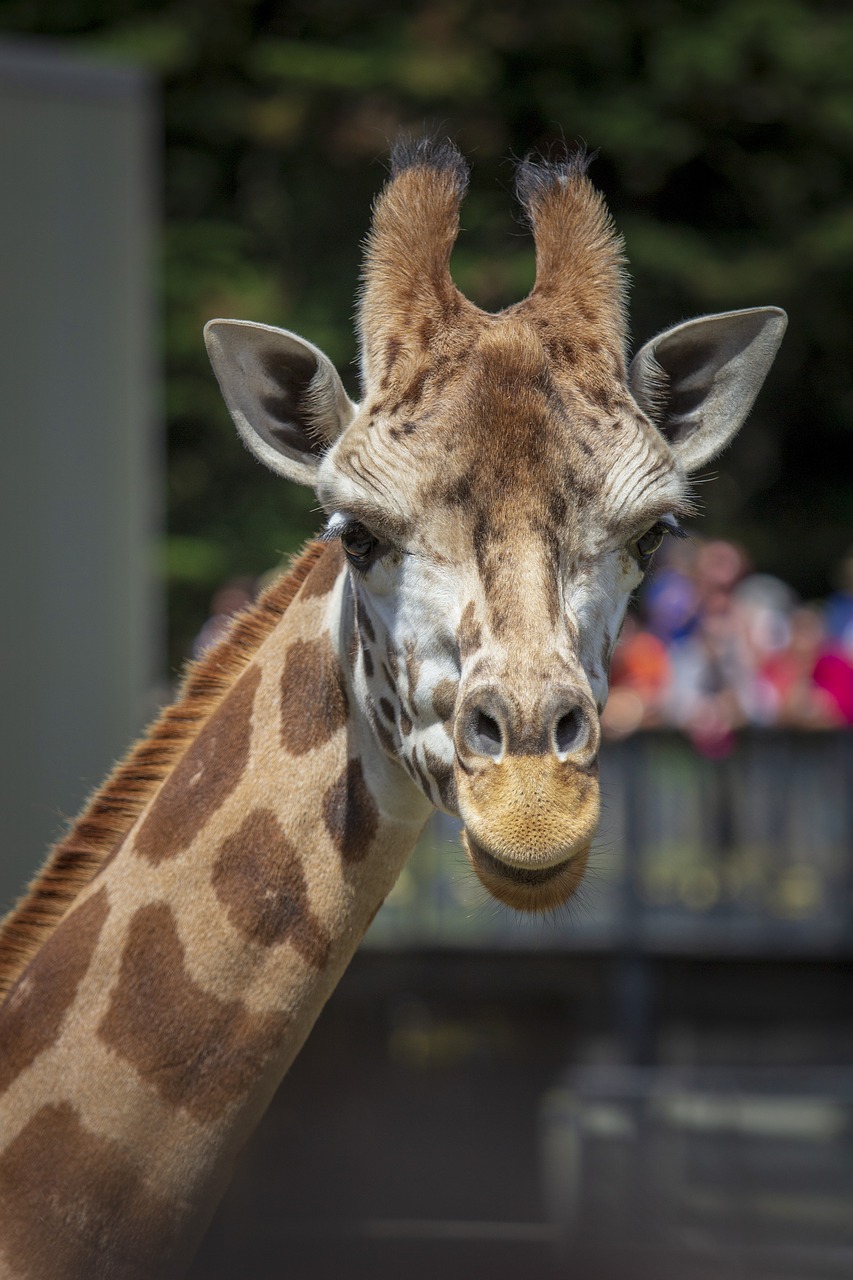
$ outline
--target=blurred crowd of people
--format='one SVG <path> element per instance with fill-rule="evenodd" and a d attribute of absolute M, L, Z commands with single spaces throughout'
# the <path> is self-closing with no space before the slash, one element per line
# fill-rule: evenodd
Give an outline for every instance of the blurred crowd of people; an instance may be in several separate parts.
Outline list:
<path fill-rule="evenodd" d="M 773 576 L 751 571 L 745 552 L 732 542 L 667 539 L 657 555 L 657 564 L 628 615 L 612 660 L 610 697 L 601 721 L 606 737 L 623 738 L 640 729 L 667 726 L 679 728 L 709 757 L 725 755 L 733 744 L 735 731 L 746 725 L 821 728 L 853 724 L 853 549 L 842 563 L 837 589 L 824 604 L 802 603 L 788 584 Z M 222 635 L 233 613 L 251 602 L 260 584 L 240 577 L 225 584 L 213 599 L 211 615 L 194 644 L 195 657 Z"/>
<path fill-rule="evenodd" d="M 682 729 L 707 756 L 725 755 L 730 749 L 735 731 L 745 725 L 819 728 L 853 724 L 853 550 L 842 563 L 837 590 L 824 604 L 802 603 L 787 584 L 775 576 L 753 572 L 742 549 L 728 541 L 667 540 L 658 555 L 659 563 L 640 592 L 637 608 L 629 613 L 612 660 L 610 698 L 602 720 L 606 735 L 621 738 L 641 728 L 672 726 Z"/>

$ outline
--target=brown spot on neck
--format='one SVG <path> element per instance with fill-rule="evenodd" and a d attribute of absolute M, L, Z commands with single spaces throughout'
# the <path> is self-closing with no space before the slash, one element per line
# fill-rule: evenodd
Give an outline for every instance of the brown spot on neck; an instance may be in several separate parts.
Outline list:
<path fill-rule="evenodd" d="M 249 758 L 253 704 L 260 680 L 260 668 L 254 665 L 248 669 L 193 743 L 182 760 L 164 784 L 136 837 L 135 852 L 156 865 L 187 850 L 208 820 L 221 806 L 238 785 Z"/>
<path fill-rule="evenodd" d="M 291 755 L 300 756 L 328 742 L 348 722 L 349 708 L 340 665 L 327 634 L 310 641 L 297 640 L 287 650 L 281 681 L 281 744 Z"/>
<path fill-rule="evenodd" d="M 176 703 L 166 709 L 95 794 L 64 839 L 56 845 L 30 890 L 3 922 L 0 937 L 0 995 L 8 990 L 50 933 L 58 925 L 79 893 L 90 883 L 117 850 L 159 788 L 180 761 L 192 741 L 228 693 L 290 605 L 328 545 L 317 541 L 310 543 L 285 574 L 276 580 L 249 609 L 236 616 L 225 638 L 190 666 Z"/>
<path fill-rule="evenodd" d="M 41 1106 L 0 1156 L 0 1238 L 9 1271 L 18 1280 L 69 1280 L 73 1277 L 114 1277 L 123 1280 L 150 1280 L 155 1276 L 174 1276 L 182 1226 L 176 1204 L 163 1198 L 147 1185 L 123 1146 L 87 1130 L 69 1103 Z"/>
<path fill-rule="evenodd" d="M 332 590 L 344 566 L 344 555 L 340 542 L 336 541 L 328 543 L 301 587 L 300 598 L 305 599 L 325 596 Z"/>
<path fill-rule="evenodd" d="M 109 909 L 106 889 L 102 888 L 70 913 L 43 945 L 0 1009 L 0 1094 L 58 1038 L 66 1015 L 87 972 Z"/>
<path fill-rule="evenodd" d="M 340 776 L 327 790 L 323 798 L 323 817 L 326 828 L 343 861 L 347 863 L 358 863 L 366 857 L 379 826 L 379 811 L 365 780 L 360 759 L 354 758 L 348 761 L 346 767 Z"/>
<path fill-rule="evenodd" d="M 163 902 L 140 908 L 131 921 L 119 975 L 108 1011 L 99 1028 L 99 1037 L 141 1077 L 168 1104 L 185 1110 L 201 1121 L 211 1121 L 240 1100 L 265 1072 L 268 1062 L 282 1043 L 290 1021 L 284 1013 L 253 1014 L 239 1001 L 221 1000 L 196 985 L 185 969 L 185 952 L 170 908 Z"/>
<path fill-rule="evenodd" d="M 245 938 L 268 948 L 288 940 L 306 961 L 318 969 L 325 966 L 331 944 L 329 936 L 311 911 L 306 879 L 297 851 L 285 835 L 273 811 L 264 807 L 249 814 L 235 833 L 223 842 L 212 876 L 214 890 L 225 908 L 230 922 Z"/>

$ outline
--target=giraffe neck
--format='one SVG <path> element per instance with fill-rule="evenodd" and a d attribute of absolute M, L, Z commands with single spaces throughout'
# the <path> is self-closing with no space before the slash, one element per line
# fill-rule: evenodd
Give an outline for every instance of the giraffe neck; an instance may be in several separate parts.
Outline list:
<path fill-rule="evenodd" d="M 296 598 L 110 858 L 30 962 L 0 1010 L 0 1235 L 6 1275 L 16 1277 L 143 1276 L 180 1274 L 226 1185 L 233 1159 L 258 1120 L 388 891 L 426 818 L 429 806 L 403 772 L 383 755 L 355 709 L 347 654 L 351 647 L 352 610 L 346 574 L 331 575 L 327 556 L 311 572 Z"/>

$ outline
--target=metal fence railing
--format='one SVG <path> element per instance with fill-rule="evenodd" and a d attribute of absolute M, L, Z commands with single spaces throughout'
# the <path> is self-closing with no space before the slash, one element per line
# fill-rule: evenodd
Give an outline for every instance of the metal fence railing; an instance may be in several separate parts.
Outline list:
<path fill-rule="evenodd" d="M 744 732 L 729 756 L 712 760 L 700 756 L 683 736 L 669 731 L 644 733 L 604 748 L 601 761 L 603 819 L 587 876 L 577 897 L 553 917 L 525 919 L 493 903 L 469 869 L 458 843 L 458 823 L 437 814 L 368 935 L 368 945 L 384 947 L 441 946 L 552 947 L 562 949 L 756 955 L 841 955 L 853 953 L 853 732 L 787 732 Z"/>
<path fill-rule="evenodd" d="M 602 1280 L 629 1275 L 641 1280 L 840 1280 L 853 1274 L 853 1073 L 848 1069 L 665 1069 L 600 1066 L 568 1070 L 543 1099 L 540 1117 L 543 1185 L 550 1219 L 558 1225 L 567 1274 Z"/>

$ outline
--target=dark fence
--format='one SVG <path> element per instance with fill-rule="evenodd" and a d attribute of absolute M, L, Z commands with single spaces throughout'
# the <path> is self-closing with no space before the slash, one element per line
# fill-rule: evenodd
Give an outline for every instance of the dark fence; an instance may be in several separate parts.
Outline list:
<path fill-rule="evenodd" d="M 584 885 L 574 901 L 552 917 L 525 920 L 493 903 L 469 870 L 458 844 L 458 824 L 440 815 L 433 820 L 368 936 L 368 945 L 385 948 L 436 946 L 543 948 L 757 956 L 843 956 L 853 954 L 853 732 L 783 732 L 743 732 L 731 753 L 720 759 L 705 759 L 679 734 L 667 731 L 639 734 L 602 751 L 603 820 Z"/>
<path fill-rule="evenodd" d="M 841 1280 L 853 1274 L 853 1074 L 849 1070 L 655 1069 L 599 1067 L 571 1070 L 543 1099 L 541 1114 L 543 1183 L 551 1221 L 558 1225 L 566 1274 L 597 1280 L 803 1280 Z"/>

